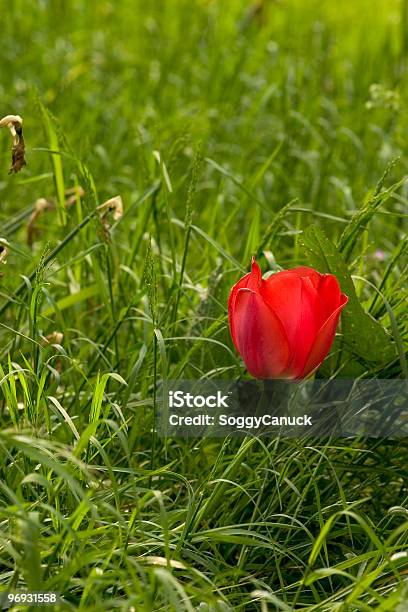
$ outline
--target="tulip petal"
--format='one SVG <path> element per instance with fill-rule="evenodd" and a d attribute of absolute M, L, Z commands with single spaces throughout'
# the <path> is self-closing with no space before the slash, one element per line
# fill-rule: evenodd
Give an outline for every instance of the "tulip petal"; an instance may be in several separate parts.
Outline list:
<path fill-rule="evenodd" d="M 316 319 L 318 323 L 318 330 L 323 324 L 339 306 L 341 302 L 341 290 L 337 278 L 333 275 L 329 274 L 321 275 L 320 281 L 317 289 L 318 293 L 318 298 L 316 302 Z"/>
<path fill-rule="evenodd" d="M 260 293 L 264 300 L 277 316 L 285 329 L 286 334 L 289 344 L 292 345 L 299 331 L 301 304 L 302 297 L 301 292 L 301 279 L 295 275 L 289 274 L 287 270 L 272 275 L 265 281 L 261 284 Z"/>
<path fill-rule="evenodd" d="M 287 378 L 297 378 L 311 350 L 312 345 L 320 325 L 316 318 L 316 303 L 319 297 L 310 274 L 302 275 L 289 270 L 280 272 L 270 277 L 262 284 L 260 292 L 269 306 L 273 309 L 284 327 L 291 351 L 291 355 L 287 369 L 284 374 Z M 318 275 L 316 271 L 311 270 L 314 274 Z"/>
<path fill-rule="evenodd" d="M 298 266 L 298 267 L 287 270 L 287 272 L 296 276 L 304 278 L 309 278 L 315 288 L 317 288 L 320 282 L 320 280 L 323 275 L 314 269 L 307 266 Z"/>
<path fill-rule="evenodd" d="M 322 274 L 312 268 L 305 266 L 300 266 L 287 271 L 310 281 L 317 292 L 317 300 L 314 309 L 319 328 L 340 304 L 340 297 L 341 293 L 340 286 L 336 277 L 332 274 Z"/>
<path fill-rule="evenodd" d="M 302 292 L 300 312 L 299 330 L 294 340 L 295 344 L 290 343 L 293 355 L 286 375 L 291 378 L 302 378 L 311 371 L 305 366 L 309 359 L 312 348 L 318 340 L 317 336 L 324 324 L 339 307 L 344 297 L 341 293 L 340 286 L 336 277 L 331 274 L 322 274 L 311 268 L 304 266 L 287 271 L 302 279 Z M 316 351 L 317 353 L 323 349 L 317 345 Z M 333 338 L 324 355 L 329 351 Z"/>
<path fill-rule="evenodd" d="M 344 308 L 348 301 L 348 297 L 341 293 L 340 304 L 338 307 L 329 317 L 322 326 L 318 332 L 311 351 L 302 372 L 297 376 L 304 378 L 316 369 L 320 365 L 327 355 L 330 349 L 334 339 L 337 326 L 342 309 Z"/>
<path fill-rule="evenodd" d="M 262 273 L 259 266 L 253 257 L 252 262 L 252 267 L 251 272 L 247 274 L 236 283 L 231 290 L 228 302 L 228 315 L 230 331 L 233 342 L 236 349 L 239 350 L 236 338 L 235 323 L 234 318 L 236 300 L 239 289 L 246 288 L 256 291 L 262 282 Z"/>
<path fill-rule="evenodd" d="M 256 378 L 277 378 L 286 370 L 290 354 L 289 346 L 284 328 L 275 313 L 265 302 L 261 295 L 247 288 L 241 288 L 237 291 L 233 316 L 234 320 L 234 331 L 237 344 L 237 348 L 243 359 L 249 372 Z"/>
<path fill-rule="evenodd" d="M 291 378 L 298 378 L 301 374 L 305 363 L 312 349 L 320 324 L 317 318 L 316 308 L 316 304 L 319 300 L 319 296 L 312 278 L 308 275 L 301 278 L 301 305 L 299 311 L 299 329 L 298 334 L 293 343 L 293 357 L 289 366 L 287 375 Z"/>

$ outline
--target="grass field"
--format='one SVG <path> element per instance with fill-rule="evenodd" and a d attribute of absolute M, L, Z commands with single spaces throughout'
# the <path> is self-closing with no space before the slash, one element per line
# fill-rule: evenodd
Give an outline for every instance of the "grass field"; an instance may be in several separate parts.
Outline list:
<path fill-rule="evenodd" d="M 404 183 L 408 162 L 408 2 L 389 0 L 320 1 L 166 0 L 108 2 L 17 0 L 1 9 L 0 116 L 17 113 L 23 117 L 27 165 L 19 174 L 8 175 L 11 140 L 6 130 L 0 130 L 0 236 L 9 253 L 0 278 L 0 457 L 0 588 L 4 590 L 55 591 L 66 599 L 54 610 L 196 611 L 408 611 L 408 448 L 406 440 L 229 438 L 223 439 L 159 439 L 153 432 L 157 382 L 167 378 L 236 378 L 247 375 L 228 333 L 227 300 L 231 286 L 248 270 L 253 253 L 265 272 L 304 264 L 335 273 L 355 289 L 330 357 L 316 375 L 322 377 L 407 378 L 408 326 L 408 184 Z M 96 207 L 117 194 L 123 198 L 123 216 Z M 34 204 L 40 197 L 54 202 L 32 218 Z M 76 193 L 67 207 L 65 191 Z"/>

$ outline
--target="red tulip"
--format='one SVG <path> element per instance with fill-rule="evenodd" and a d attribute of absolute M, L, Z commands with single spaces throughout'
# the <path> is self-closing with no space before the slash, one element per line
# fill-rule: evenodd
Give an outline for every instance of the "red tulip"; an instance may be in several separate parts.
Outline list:
<path fill-rule="evenodd" d="M 321 274 L 310 267 L 300 267 L 275 273 L 265 280 L 257 263 L 253 258 L 251 272 L 247 274 L 232 288 L 228 304 L 229 324 L 233 343 L 243 359 L 250 374 L 257 378 L 266 379 L 273 378 L 296 379 L 304 378 L 314 371 L 326 357 L 332 344 L 341 312 L 348 300 L 347 296 L 341 292 L 339 284 L 335 276 L 330 274 Z"/>

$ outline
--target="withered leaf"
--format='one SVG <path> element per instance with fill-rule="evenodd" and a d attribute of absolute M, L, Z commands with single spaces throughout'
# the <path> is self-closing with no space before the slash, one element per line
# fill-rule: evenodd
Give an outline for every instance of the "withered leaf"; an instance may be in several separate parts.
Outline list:
<path fill-rule="evenodd" d="M 25 155 L 25 146 L 23 137 L 21 136 L 18 143 L 12 147 L 12 158 L 11 165 L 9 170 L 9 174 L 16 173 L 20 171 L 26 164 Z"/>
<path fill-rule="evenodd" d="M 25 144 L 23 134 L 22 123 L 23 121 L 21 117 L 17 115 L 8 115 L 0 120 L 0 127 L 7 127 L 10 131 L 13 140 L 11 165 L 9 170 L 9 174 L 18 172 L 26 165 L 25 154 Z"/>

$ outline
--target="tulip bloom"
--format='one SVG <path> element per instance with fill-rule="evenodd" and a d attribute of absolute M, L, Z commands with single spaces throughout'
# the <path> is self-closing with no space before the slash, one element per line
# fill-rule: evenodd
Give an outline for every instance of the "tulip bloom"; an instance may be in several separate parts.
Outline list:
<path fill-rule="evenodd" d="M 228 309 L 230 332 L 235 347 L 243 359 L 250 375 L 262 379 L 280 378 L 287 379 L 301 379 L 307 377 L 323 362 L 331 347 L 341 312 L 348 300 L 347 296 L 341 292 L 337 278 L 330 274 L 322 274 L 309 267 L 300 267 L 275 273 L 265 280 L 257 263 L 253 258 L 251 272 L 247 274 L 234 285 L 229 296 Z"/>

